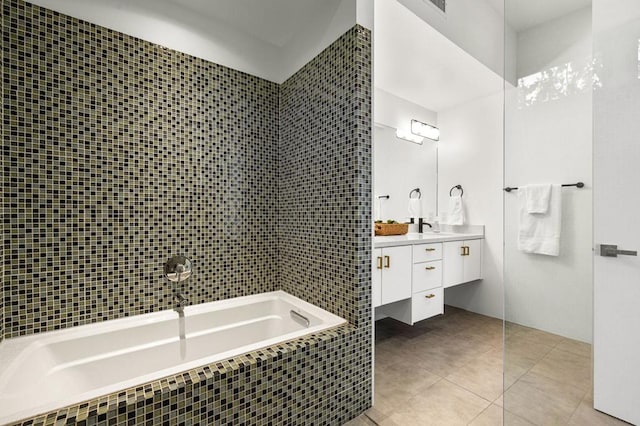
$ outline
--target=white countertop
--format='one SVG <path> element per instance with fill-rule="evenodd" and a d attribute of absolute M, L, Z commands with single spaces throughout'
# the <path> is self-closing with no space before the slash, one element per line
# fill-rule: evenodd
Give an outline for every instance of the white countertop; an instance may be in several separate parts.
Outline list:
<path fill-rule="evenodd" d="M 462 233 L 444 232 L 438 233 L 426 232 L 421 234 L 417 233 L 409 233 L 404 235 L 386 236 L 374 236 L 374 247 L 378 248 L 411 245 L 431 243 L 453 241 L 477 239 L 484 239 L 484 233 Z"/>

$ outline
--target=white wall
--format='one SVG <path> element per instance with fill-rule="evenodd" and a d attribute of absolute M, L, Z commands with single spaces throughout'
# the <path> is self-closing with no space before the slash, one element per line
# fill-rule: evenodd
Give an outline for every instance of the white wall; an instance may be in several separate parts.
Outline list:
<path fill-rule="evenodd" d="M 485 238 L 483 264 L 484 280 L 446 289 L 445 294 L 445 303 L 485 315 L 499 318 L 503 318 L 503 198 L 501 189 L 503 184 L 503 95 L 500 87 L 495 87 L 496 94 L 476 100 L 448 110 L 438 112 L 438 122 L 441 133 L 441 140 L 439 144 L 439 200 L 440 212 L 447 212 L 449 191 L 452 186 L 459 184 L 465 189 L 463 197 L 466 213 L 466 223 L 473 225 L 485 225 Z"/>
<path fill-rule="evenodd" d="M 584 189 L 569 188 L 563 189 L 561 251 L 559 258 L 525 253 L 517 251 L 518 206 L 516 193 L 505 194 L 505 257 L 506 319 L 517 323 L 584 341 L 591 341 L 592 327 L 592 128 L 590 72 L 591 36 L 591 18 L 589 10 L 582 10 L 563 18 L 526 31 L 519 35 L 518 50 L 518 68 L 522 74 L 521 86 L 509 92 L 507 98 L 505 156 L 505 183 L 509 186 L 518 186 L 530 183 L 573 183 L 581 180 L 588 186 Z"/>
<path fill-rule="evenodd" d="M 448 1 L 446 16 L 427 0 L 398 0 L 426 22 L 499 75 L 504 76 L 510 81 L 515 82 L 515 33 L 504 21 L 501 10 L 497 11 L 484 0 L 464 0 Z M 503 52 L 505 44 L 509 54 L 505 65 Z"/>
<path fill-rule="evenodd" d="M 374 88 L 374 97 L 375 101 L 373 106 L 374 112 L 374 122 L 388 126 L 410 131 L 410 125 L 411 119 L 419 120 L 435 126 L 438 124 L 438 117 L 437 113 L 378 88 Z"/>
<path fill-rule="evenodd" d="M 374 129 L 373 172 L 374 206 L 378 195 L 390 195 L 390 199 L 380 199 L 381 219 L 393 219 L 400 222 L 408 221 L 408 196 L 410 191 L 417 187 L 421 189 L 423 217 L 427 217 L 428 213 L 436 211 L 436 197 L 438 173 L 438 161 L 437 144 L 427 139 L 420 145 L 399 139 L 395 135 L 395 129 L 400 128 L 409 131 L 411 119 L 416 119 L 433 125 L 437 125 L 437 115 L 432 111 L 376 88 L 374 92 L 374 121 L 377 125 Z M 414 225 L 412 231 L 416 230 Z"/>
<path fill-rule="evenodd" d="M 517 77 L 521 78 L 546 69 L 553 65 L 563 65 L 569 62 L 574 62 L 580 66 L 584 66 L 586 60 L 591 57 L 591 7 L 586 7 L 568 15 L 522 32 L 517 34 Z"/>
<path fill-rule="evenodd" d="M 276 45 L 245 32 L 222 20 L 200 14 L 185 7 L 178 2 L 166 0 L 137 0 L 133 1 L 113 0 L 30 0 L 31 3 L 44 7 L 182 52 L 279 83 L 284 81 L 339 37 L 356 23 L 371 29 L 373 24 L 373 0 L 326 0 L 309 4 L 314 8 L 313 19 L 300 24 L 299 33 L 283 46 Z"/>

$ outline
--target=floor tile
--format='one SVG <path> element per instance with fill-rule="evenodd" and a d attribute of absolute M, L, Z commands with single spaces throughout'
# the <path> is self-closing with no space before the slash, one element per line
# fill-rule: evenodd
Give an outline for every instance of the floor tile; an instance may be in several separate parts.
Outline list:
<path fill-rule="evenodd" d="M 422 391 L 439 381 L 441 377 L 414 365 L 409 366 L 402 364 L 391 364 L 375 370 L 375 385 L 379 394 L 389 397 L 393 396 L 399 398 L 409 399 L 417 393 Z"/>
<path fill-rule="evenodd" d="M 624 425 L 625 423 L 592 409 L 592 401 L 589 396 L 591 387 L 591 345 L 512 323 L 506 323 L 503 330 L 502 321 L 447 306 L 445 315 L 419 322 L 412 327 L 387 318 L 376 323 L 376 378 L 375 405 L 367 411 L 368 418 L 358 418 L 350 426 L 378 424 L 382 426 L 443 425 L 503 425 L 516 426 L 547 425 Z M 506 353 L 506 365 L 502 364 Z"/>
<path fill-rule="evenodd" d="M 503 390 L 503 365 L 501 355 L 497 357 L 495 352 L 481 355 L 455 371 L 446 377 L 447 380 L 462 387 L 487 400 L 493 401 L 501 395 Z"/>
<path fill-rule="evenodd" d="M 466 425 L 481 413 L 491 403 L 474 394 L 446 380 L 442 380 L 415 396 L 388 416 L 389 424 L 408 425 Z"/>
<path fill-rule="evenodd" d="M 579 355 L 555 348 L 551 351 L 530 370 L 533 373 L 538 374 L 565 383 L 570 383 L 574 386 L 586 391 L 592 387 L 591 382 L 591 373 L 592 369 L 591 358 Z"/>
<path fill-rule="evenodd" d="M 590 344 L 571 339 L 566 338 L 557 344 L 556 348 L 564 351 L 587 357 L 592 357 L 592 347 Z"/>
<path fill-rule="evenodd" d="M 503 406 L 509 411 L 535 424 L 544 425 L 555 425 L 566 424 L 580 403 L 586 392 L 582 389 L 529 372 L 523 376 L 504 393 Z"/>
<path fill-rule="evenodd" d="M 507 411 L 504 411 L 502 407 L 492 404 L 470 423 L 470 426 L 500 426 L 504 425 L 509 426 L 533 426 L 533 424 Z"/>
<path fill-rule="evenodd" d="M 505 363 L 508 365 L 516 365 L 528 369 L 532 367 L 552 350 L 553 350 L 553 346 L 535 343 L 522 336 L 519 333 L 505 340 Z"/>
<path fill-rule="evenodd" d="M 493 404 L 488 407 L 469 424 L 471 426 L 503 426 L 503 408 Z"/>

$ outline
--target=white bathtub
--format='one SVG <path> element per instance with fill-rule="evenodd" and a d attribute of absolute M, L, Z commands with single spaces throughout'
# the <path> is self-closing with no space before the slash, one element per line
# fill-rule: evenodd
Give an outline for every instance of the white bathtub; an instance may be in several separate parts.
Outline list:
<path fill-rule="evenodd" d="M 186 307 L 182 316 L 171 310 L 6 340 L 0 343 L 0 424 L 22 419 L 108 394 L 285 341 L 343 324 L 345 320 L 324 310 L 281 291 L 277 291 Z M 308 327 L 305 320 L 290 311 L 298 312 L 309 320 Z"/>

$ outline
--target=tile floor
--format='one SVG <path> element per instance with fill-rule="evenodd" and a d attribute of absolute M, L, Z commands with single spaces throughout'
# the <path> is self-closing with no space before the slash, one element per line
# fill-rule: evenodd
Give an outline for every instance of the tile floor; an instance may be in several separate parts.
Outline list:
<path fill-rule="evenodd" d="M 510 425 L 624 425 L 627 424 L 592 409 L 591 384 L 591 345 L 510 323 L 506 330 L 507 347 L 505 380 L 506 390 L 503 395 L 503 321 L 447 306 L 445 315 L 423 321 L 411 327 L 387 318 L 376 323 L 375 405 L 364 414 L 348 423 L 348 426 L 378 425 L 383 426 L 442 425 L 503 425 Z"/>

